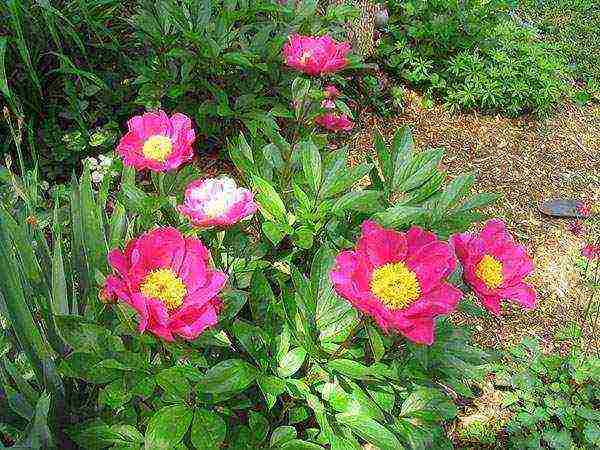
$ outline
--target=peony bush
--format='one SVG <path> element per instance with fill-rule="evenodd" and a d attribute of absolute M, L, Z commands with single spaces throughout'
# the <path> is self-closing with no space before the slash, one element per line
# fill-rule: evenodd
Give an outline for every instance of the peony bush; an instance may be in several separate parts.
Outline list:
<path fill-rule="evenodd" d="M 376 132 L 374 143 L 376 158 L 350 167 L 346 147 L 330 150 L 329 136 L 320 132 L 324 100 L 332 101 L 341 114 L 352 114 L 329 77 L 347 67 L 349 46 L 329 37 L 292 36 L 282 51 L 284 63 L 303 73 L 291 83 L 293 120 L 279 131 L 269 131 L 268 140 L 241 135 L 228 146 L 236 171 L 217 178 L 203 177 L 201 156 L 193 164 L 194 124 L 185 114 L 154 111 L 132 118 L 117 148 L 123 167 L 118 187 L 93 189 L 88 167 L 74 185 L 68 208 L 56 207 L 52 220 L 50 247 L 40 223 L 18 220 L 5 208 L 0 209 L 0 251 L 7 270 L 0 272 L 0 311 L 8 320 L 8 342 L 3 348 L 1 419 L 10 426 L 5 439 L 35 448 L 230 449 L 256 448 L 360 450 L 366 442 L 383 449 L 452 447 L 444 429 L 456 414 L 456 399 L 471 396 L 471 383 L 484 375 L 488 356 L 470 344 L 468 330 L 455 326 L 445 317 L 463 304 L 473 307 L 466 293 L 470 287 L 485 307 L 499 314 L 501 300 L 508 299 L 533 307 L 536 295 L 522 279 L 531 271 L 531 260 L 497 220 L 488 222 L 480 235 L 461 234 L 484 217 L 480 210 L 496 198 L 486 194 L 469 195 L 474 174 L 462 174 L 448 183 L 439 165 L 444 153 L 439 149 L 416 151 L 409 129 L 400 129 L 389 144 Z M 21 189 L 28 216 L 35 218 L 29 189 Z M 21 354 L 24 373 L 12 362 Z M 331 131 L 350 129 L 338 123 Z"/>

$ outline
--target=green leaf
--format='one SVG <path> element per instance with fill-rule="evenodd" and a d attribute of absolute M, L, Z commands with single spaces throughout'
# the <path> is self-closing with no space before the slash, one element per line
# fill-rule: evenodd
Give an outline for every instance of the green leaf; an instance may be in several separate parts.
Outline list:
<path fill-rule="evenodd" d="M 363 190 L 361 191 L 352 191 L 348 192 L 338 199 L 336 201 L 331 209 L 333 214 L 339 214 L 349 210 L 368 213 L 376 211 L 381 208 L 380 200 L 382 193 L 378 191 Z"/>
<path fill-rule="evenodd" d="M 404 172 L 408 161 L 412 158 L 413 152 L 413 142 L 412 133 L 410 127 L 405 126 L 397 130 L 394 137 L 391 158 L 393 162 L 393 176 L 391 180 L 392 187 L 392 191 L 397 192 L 401 184 L 405 178 Z"/>
<path fill-rule="evenodd" d="M 374 361 L 376 362 L 380 361 L 384 354 L 385 350 L 383 340 L 377 328 L 372 325 L 368 325 L 367 329 L 369 342 Z"/>
<path fill-rule="evenodd" d="M 595 446 L 600 446 L 600 425 L 595 422 L 587 422 L 584 428 L 583 433 L 585 438 L 587 442 Z"/>
<path fill-rule="evenodd" d="M 280 376 L 285 378 L 291 376 L 297 372 L 303 364 L 306 357 L 307 353 L 305 349 L 301 347 L 296 347 L 288 352 L 281 360 L 278 366 L 277 371 Z"/>
<path fill-rule="evenodd" d="M 226 423 L 220 415 L 213 411 L 202 409 L 197 409 L 194 414 L 194 418 L 191 429 L 191 441 L 197 450 L 211 450 L 219 448 L 225 439 L 227 430 Z"/>
<path fill-rule="evenodd" d="M 401 415 L 404 417 L 430 417 L 434 420 L 450 420 L 456 417 L 457 409 L 454 403 L 450 400 L 448 396 L 436 389 L 423 387 L 414 390 L 404 402 L 401 409 Z"/>
<path fill-rule="evenodd" d="M 103 213 L 98 206 L 95 201 L 89 169 L 86 164 L 81 182 L 80 194 L 82 221 L 84 240 L 84 246 L 87 260 L 91 270 L 99 270 L 103 272 L 106 270 L 107 258 L 106 260 L 108 249 L 104 231 L 103 218 Z"/>
<path fill-rule="evenodd" d="M 396 188 L 395 192 L 407 192 L 417 188 L 425 183 L 439 171 L 438 167 L 443 155 L 443 150 L 439 149 L 435 149 L 423 152 L 416 155 L 407 167 L 407 175 L 400 185 Z"/>
<path fill-rule="evenodd" d="M 366 379 L 373 378 L 370 369 L 366 366 L 358 362 L 352 360 L 344 359 L 335 359 L 337 360 L 332 360 L 327 363 L 327 367 L 331 370 L 341 373 L 341 374 L 354 379 Z"/>
<path fill-rule="evenodd" d="M 249 301 L 252 317 L 256 324 L 260 326 L 264 326 L 268 330 L 272 328 L 275 324 L 269 321 L 273 318 L 273 309 L 276 302 L 274 294 L 269 282 L 262 272 L 263 271 L 255 270 L 252 276 L 250 288 L 250 294 Z"/>
<path fill-rule="evenodd" d="M 369 163 L 364 163 L 349 169 L 342 169 L 330 183 L 327 183 L 327 177 L 321 190 L 321 196 L 324 198 L 329 198 L 342 193 L 352 187 L 356 183 L 358 182 L 370 172 L 373 167 L 373 165 Z"/>
<path fill-rule="evenodd" d="M 261 328 L 241 319 L 238 319 L 232 324 L 231 329 L 235 337 L 240 343 L 245 351 L 260 365 L 264 367 L 269 365 L 267 358 L 267 337 Z"/>
<path fill-rule="evenodd" d="M 311 83 L 309 79 L 300 77 L 297 77 L 293 80 L 291 88 L 292 94 L 292 98 L 295 100 L 301 101 L 305 99 L 309 92 Z"/>
<path fill-rule="evenodd" d="M 357 415 L 350 413 L 341 413 L 336 415 L 336 419 L 339 424 L 348 426 L 355 433 L 363 439 L 372 444 L 378 447 L 382 450 L 400 450 L 405 448 L 393 433 L 385 427 L 370 417 L 363 415 Z"/>
<path fill-rule="evenodd" d="M 253 68 L 253 63 L 249 60 L 247 56 L 240 52 L 230 52 L 223 55 L 223 59 L 226 63 L 243 67 L 248 68 Z"/>
<path fill-rule="evenodd" d="M 437 206 L 440 210 L 444 211 L 456 205 L 460 200 L 471 188 L 475 181 L 475 175 L 471 172 L 466 174 L 462 174 L 455 178 L 444 190 L 438 201 Z"/>
<path fill-rule="evenodd" d="M 317 300 L 315 315 L 315 322 L 317 327 L 320 331 L 319 339 L 323 342 L 340 342 L 347 337 L 348 334 L 358 321 L 358 314 L 349 302 L 337 296 L 333 290 L 329 274 L 334 262 L 334 257 L 332 251 L 323 245 L 316 253 L 311 268 L 311 281 L 312 291 Z"/>
<path fill-rule="evenodd" d="M 53 242 L 52 273 L 52 312 L 55 314 L 69 314 L 69 305 L 62 249 L 62 241 L 61 230 L 58 215 L 58 204 L 56 204 L 54 209 L 53 226 Z"/>
<path fill-rule="evenodd" d="M 57 327 L 62 338 L 72 349 L 78 352 L 94 353 L 107 351 L 114 352 L 123 351 L 124 347 L 120 338 L 112 334 L 111 331 L 87 320 L 80 316 L 68 315 L 55 316 Z"/>
<path fill-rule="evenodd" d="M 294 440 L 297 436 L 297 432 L 294 426 L 280 426 L 273 431 L 271 435 L 270 442 L 270 446 L 274 448 L 278 447 L 289 441 Z"/>
<path fill-rule="evenodd" d="M 156 382 L 166 393 L 185 400 L 188 396 L 190 391 L 190 384 L 182 371 L 186 371 L 183 367 L 174 366 L 161 370 L 156 376 Z"/>
<path fill-rule="evenodd" d="M 223 309 L 221 313 L 219 318 L 221 322 L 224 321 L 233 319 L 239 312 L 241 310 L 248 300 L 248 295 L 246 292 L 239 290 L 225 290 L 221 295 L 223 302 Z"/>
<path fill-rule="evenodd" d="M 256 368 L 243 360 L 237 359 L 230 359 L 221 362 L 207 371 L 204 376 L 198 383 L 197 388 L 198 392 L 203 393 L 218 394 L 222 393 L 242 391 L 252 384 L 255 380 L 258 373 Z"/>
<path fill-rule="evenodd" d="M 381 170 L 385 184 L 391 184 L 394 170 L 393 163 L 390 153 L 387 148 L 384 141 L 382 136 L 378 129 L 376 129 L 374 135 L 374 146 L 377 153 L 377 158 L 381 167 Z"/>
<path fill-rule="evenodd" d="M 251 431 L 253 435 L 255 442 L 260 443 L 264 441 L 267 437 L 269 430 L 269 423 L 265 417 L 261 414 L 254 411 L 250 411 L 249 414 L 248 424 Z"/>
<path fill-rule="evenodd" d="M 36 323 L 25 299 L 25 291 L 18 276 L 19 270 L 17 262 L 7 237 L 0 226 L 0 260 L 4 266 L 0 272 L 0 311 L 7 315 L 8 322 L 11 326 L 20 346 L 33 366 L 39 380 L 43 380 L 42 361 L 50 356 L 49 350 L 41 334 L 40 329 Z"/>
<path fill-rule="evenodd" d="M 146 431 L 145 438 L 145 450 L 171 450 L 180 442 L 187 431 L 192 420 L 193 412 L 187 406 L 181 405 L 166 406 L 155 413 L 149 421 Z"/>
<path fill-rule="evenodd" d="M 424 210 L 420 207 L 416 207 L 400 205 L 396 205 L 381 212 L 377 213 L 372 218 L 382 226 L 390 228 L 398 228 L 409 225 L 418 221 L 420 217 L 424 214 Z"/>
<path fill-rule="evenodd" d="M 300 142 L 299 145 L 300 157 L 305 178 L 313 193 L 317 193 L 321 184 L 322 169 L 321 166 L 321 158 L 319 150 L 313 142 L 309 140 Z"/>
<path fill-rule="evenodd" d="M 257 191 L 256 199 L 260 206 L 263 214 L 268 220 L 272 220 L 281 225 L 287 225 L 287 214 L 285 206 L 280 196 L 269 182 L 257 176 L 253 176 L 253 182 L 254 186 Z"/>
<path fill-rule="evenodd" d="M 313 247 L 314 241 L 314 234 L 310 227 L 302 226 L 295 230 L 293 237 L 294 243 L 299 247 L 305 249 L 309 249 Z"/>
<path fill-rule="evenodd" d="M 274 246 L 278 245 L 287 233 L 279 226 L 275 223 L 271 222 L 262 222 L 261 229 L 265 235 Z"/>
<path fill-rule="evenodd" d="M 51 404 L 51 399 L 49 394 L 43 393 L 37 403 L 35 409 L 33 417 L 23 434 L 23 438 L 10 448 L 19 449 L 36 449 L 55 448 L 52 434 L 48 426 L 48 415 Z"/>
<path fill-rule="evenodd" d="M 127 215 L 124 206 L 117 200 L 115 202 L 113 211 L 111 217 L 109 227 L 110 230 L 109 235 L 109 248 L 115 248 L 119 247 L 123 239 L 127 224 Z"/>
<path fill-rule="evenodd" d="M 464 202 L 457 210 L 458 212 L 469 211 L 475 209 L 482 208 L 490 205 L 498 200 L 501 196 L 500 194 L 480 193 L 473 196 Z"/>

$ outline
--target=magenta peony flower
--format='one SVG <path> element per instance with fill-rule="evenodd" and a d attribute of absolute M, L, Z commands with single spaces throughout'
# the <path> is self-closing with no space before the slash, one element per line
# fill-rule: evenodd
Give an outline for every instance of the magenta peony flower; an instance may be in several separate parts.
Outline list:
<path fill-rule="evenodd" d="M 133 166 L 138 170 L 149 169 L 156 172 L 172 171 L 193 158 L 193 152 L 192 145 L 195 140 L 195 132 L 192 126 L 190 118 L 183 114 L 175 113 L 169 118 L 164 111 L 145 113 L 141 116 L 135 116 L 128 121 L 128 132 L 119 142 L 117 150 L 126 166 Z"/>
<path fill-rule="evenodd" d="M 225 273 L 208 268 L 209 252 L 199 239 L 192 237 L 184 237 L 176 228 L 164 227 L 150 231 L 129 242 L 124 252 L 116 248 L 109 253 L 108 260 L 116 274 L 108 276 L 103 294 L 106 298 L 117 297 L 137 311 L 139 318 L 139 332 L 147 330 L 168 341 L 173 341 L 176 334 L 187 340 L 194 340 L 207 328 L 216 325 L 221 303 L 218 294 L 228 279 Z"/>
<path fill-rule="evenodd" d="M 247 189 L 238 187 L 232 178 L 223 177 L 214 179 L 196 180 L 189 184 L 185 193 L 184 204 L 177 207 L 179 211 L 188 218 L 196 227 L 224 227 L 232 225 L 254 214 L 259 207 L 254 201 L 252 192 Z"/>
<path fill-rule="evenodd" d="M 581 252 L 582 256 L 588 259 L 588 260 L 592 260 L 600 258 L 600 246 L 598 245 L 588 244 L 582 248 Z"/>
<path fill-rule="evenodd" d="M 487 222 L 479 235 L 469 233 L 455 234 L 450 240 L 463 267 L 463 279 L 470 286 L 486 308 L 493 313 L 499 315 L 501 311 L 501 300 L 512 300 L 528 308 L 533 308 L 536 303 L 537 294 L 532 286 L 524 282 L 524 277 L 528 276 L 534 269 L 533 262 L 522 245 L 517 245 L 507 231 L 503 222 L 495 218 Z"/>
<path fill-rule="evenodd" d="M 350 120 L 346 114 L 338 114 L 329 112 L 331 113 L 326 113 L 319 116 L 315 119 L 316 123 L 326 129 L 333 132 L 345 131 L 349 131 L 353 129 L 354 123 Z"/>
<path fill-rule="evenodd" d="M 411 341 L 431 345 L 434 339 L 434 320 L 436 316 L 453 311 L 462 296 L 462 292 L 444 279 L 455 270 L 456 263 L 454 255 L 449 245 L 437 239 L 435 235 L 418 227 L 413 227 L 405 233 L 384 228 L 372 221 L 365 221 L 362 226 L 362 233 L 355 250 L 342 252 L 337 256 L 335 265 L 330 275 L 336 292 L 362 312 L 374 318 L 378 325 L 385 331 L 395 330 L 401 333 Z"/>
<path fill-rule="evenodd" d="M 337 98 L 341 95 L 340 91 L 333 85 L 329 85 L 325 87 L 325 97 L 329 99 L 335 100 Z"/>
<path fill-rule="evenodd" d="M 351 47 L 349 43 L 338 43 L 327 35 L 319 37 L 303 36 L 295 34 L 289 37 L 288 41 L 283 48 L 283 56 L 286 64 L 295 69 L 303 72 L 309 75 L 315 76 L 339 71 L 348 65 L 347 55 L 350 51 Z"/>

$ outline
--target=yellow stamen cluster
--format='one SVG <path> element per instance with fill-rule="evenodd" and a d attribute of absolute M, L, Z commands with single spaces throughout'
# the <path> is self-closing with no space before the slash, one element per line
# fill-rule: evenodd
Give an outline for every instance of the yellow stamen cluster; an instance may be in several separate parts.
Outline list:
<path fill-rule="evenodd" d="M 499 287 L 503 282 L 503 272 L 502 274 L 503 267 L 502 263 L 492 256 L 487 253 L 475 267 L 475 273 L 479 279 L 485 283 L 488 288 L 495 289 Z"/>
<path fill-rule="evenodd" d="M 157 269 L 147 275 L 140 287 L 141 293 L 147 297 L 151 298 L 155 298 L 161 301 L 170 310 L 176 309 L 182 305 L 187 289 L 183 281 L 170 269 Z"/>
<path fill-rule="evenodd" d="M 400 262 L 386 264 L 374 270 L 370 284 L 371 290 L 375 296 L 381 300 L 389 309 L 394 310 L 403 309 L 409 306 L 417 300 L 420 296 L 421 290 L 415 273 L 410 270 L 404 263 Z"/>
<path fill-rule="evenodd" d="M 162 135 L 155 135 L 150 137 L 144 142 L 142 150 L 143 153 L 146 158 L 161 162 L 164 162 L 171 153 L 172 151 L 172 142 L 170 138 L 166 136 Z"/>

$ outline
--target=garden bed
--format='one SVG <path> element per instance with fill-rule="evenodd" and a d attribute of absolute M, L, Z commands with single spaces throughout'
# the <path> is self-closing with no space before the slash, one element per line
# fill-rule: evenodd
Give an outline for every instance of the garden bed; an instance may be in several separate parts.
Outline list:
<path fill-rule="evenodd" d="M 404 112 L 391 119 L 382 119 L 366 114 L 360 132 L 353 138 L 354 158 L 363 160 L 365 149 L 372 149 L 372 129 L 378 129 L 388 139 L 399 126 L 408 125 L 412 127 L 417 148 L 444 147 L 447 151 L 443 161 L 450 176 L 464 170 L 476 171 L 478 181 L 475 188 L 483 192 L 499 192 L 503 196 L 489 211 L 491 216 L 502 217 L 518 239 L 525 243 L 535 259 L 536 269 L 533 280 L 540 296 L 540 307 L 530 312 L 516 311 L 513 315 L 509 309 L 500 321 L 485 317 L 475 324 L 479 341 L 485 345 L 505 349 L 517 343 L 526 335 L 538 336 L 550 349 L 562 345 L 556 335 L 563 331 L 569 319 L 576 320 L 589 297 L 589 293 L 576 266 L 583 240 L 568 231 L 568 221 L 545 218 L 538 212 L 539 202 L 555 197 L 578 198 L 591 201 L 600 199 L 600 181 L 596 174 L 600 166 L 597 156 L 600 146 L 597 131 L 600 126 L 600 105 L 580 107 L 567 103 L 554 115 L 546 120 L 529 117 L 514 119 L 470 113 L 450 114 L 440 104 L 429 109 L 423 106 L 422 98 L 416 92 L 408 91 Z"/>

